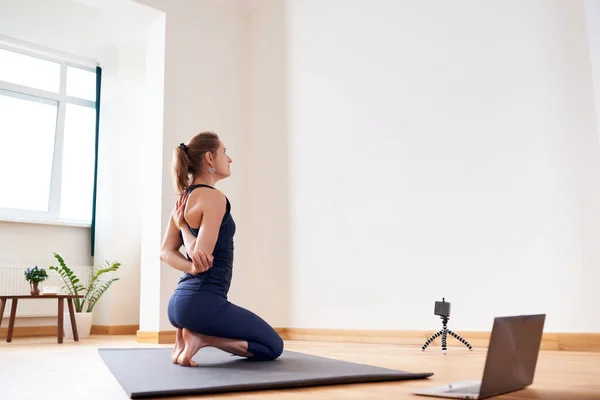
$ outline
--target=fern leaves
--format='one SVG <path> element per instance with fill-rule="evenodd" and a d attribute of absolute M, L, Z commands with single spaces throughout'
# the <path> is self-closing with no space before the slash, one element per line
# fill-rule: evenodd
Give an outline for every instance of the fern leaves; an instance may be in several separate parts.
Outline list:
<path fill-rule="evenodd" d="M 55 270 L 61 277 L 65 283 L 66 287 L 71 295 L 78 295 L 83 286 L 78 284 L 80 281 L 73 271 L 67 267 L 65 263 L 63 258 L 58 254 L 54 253 L 55 257 L 58 260 L 61 267 L 59 268 L 52 266 L 49 267 L 50 270 Z"/>
<path fill-rule="evenodd" d="M 68 268 L 63 258 L 58 253 L 53 253 L 61 268 L 50 265 L 49 269 L 55 271 L 62 279 L 64 283 L 62 289 L 66 289 L 70 295 L 78 295 L 85 294 L 83 299 L 78 298 L 74 299 L 75 307 L 77 312 L 82 312 L 84 306 L 87 302 L 87 312 L 91 312 L 99 299 L 110 287 L 116 281 L 120 278 L 112 278 L 106 281 L 100 279 L 100 276 L 118 270 L 121 264 L 117 262 L 106 262 L 106 267 L 94 271 L 90 284 L 86 287 L 80 284 L 80 280 L 71 269 Z"/>
<path fill-rule="evenodd" d="M 99 299 L 109 288 L 115 281 L 119 280 L 119 278 L 112 278 L 105 282 L 99 282 L 96 284 L 88 303 L 88 307 L 87 312 L 91 312 Z"/>
<path fill-rule="evenodd" d="M 96 272 L 92 279 L 92 282 L 96 281 L 100 275 L 110 272 L 118 270 L 121 264 L 117 262 L 111 263 L 107 261 L 106 262 L 107 268 L 101 269 Z"/>

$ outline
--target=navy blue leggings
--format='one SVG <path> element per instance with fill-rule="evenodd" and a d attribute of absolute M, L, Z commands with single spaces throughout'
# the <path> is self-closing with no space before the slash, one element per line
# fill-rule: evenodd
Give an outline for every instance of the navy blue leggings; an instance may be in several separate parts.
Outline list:
<path fill-rule="evenodd" d="M 279 357 L 283 351 L 283 340 L 271 326 L 257 315 L 228 301 L 223 295 L 191 289 L 178 288 L 174 292 L 168 304 L 168 316 L 171 324 L 177 328 L 186 328 L 194 332 L 206 335 L 248 341 L 248 352 L 253 355 L 247 359 L 254 360 L 273 360 Z"/>

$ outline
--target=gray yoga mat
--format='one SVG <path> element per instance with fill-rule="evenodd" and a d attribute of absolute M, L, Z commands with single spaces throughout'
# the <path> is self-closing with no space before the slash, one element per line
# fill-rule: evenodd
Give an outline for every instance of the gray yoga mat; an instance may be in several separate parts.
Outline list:
<path fill-rule="evenodd" d="M 99 349 L 99 354 L 130 398 L 142 398 L 273 389 L 291 388 L 337 384 L 423 379 L 433 375 L 433 373 L 412 373 L 326 358 L 286 350 L 276 361 L 250 361 L 210 347 L 202 349 L 193 359 L 200 365 L 196 367 L 183 367 L 172 363 L 170 348 L 149 348 Z"/>

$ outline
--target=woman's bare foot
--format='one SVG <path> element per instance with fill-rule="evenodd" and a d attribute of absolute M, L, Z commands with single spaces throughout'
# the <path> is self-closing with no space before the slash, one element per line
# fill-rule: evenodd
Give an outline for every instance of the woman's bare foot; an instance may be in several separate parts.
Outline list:
<path fill-rule="evenodd" d="M 183 329 L 181 328 L 177 328 L 176 335 L 176 341 L 175 346 L 172 352 L 172 359 L 173 363 L 177 364 L 178 363 L 178 359 L 184 348 Z"/>
<path fill-rule="evenodd" d="M 184 366 L 190 366 L 194 367 L 198 364 L 191 359 L 201 348 L 206 347 L 210 345 L 208 341 L 206 336 L 196 333 L 184 328 L 182 334 L 184 344 L 184 348 L 177 360 L 177 364 Z"/>

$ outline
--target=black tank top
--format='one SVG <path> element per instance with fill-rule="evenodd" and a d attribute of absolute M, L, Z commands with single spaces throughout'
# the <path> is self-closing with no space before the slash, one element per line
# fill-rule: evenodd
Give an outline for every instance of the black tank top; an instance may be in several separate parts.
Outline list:
<path fill-rule="evenodd" d="M 235 223 L 231 215 L 231 205 L 226 196 L 226 211 L 223 217 L 218 236 L 213 253 L 213 266 L 204 272 L 196 275 L 185 273 L 179 281 L 178 287 L 185 288 L 192 288 L 198 290 L 211 292 L 227 296 L 231 284 L 234 255 L 234 243 L 233 238 L 235 233 L 236 227 Z M 214 187 L 202 184 L 191 185 L 187 190 L 188 194 L 198 187 L 205 187 L 216 190 Z M 194 236 L 198 237 L 199 228 L 191 228 L 188 223 L 188 227 Z M 190 257 L 186 255 L 189 261 Z"/>

